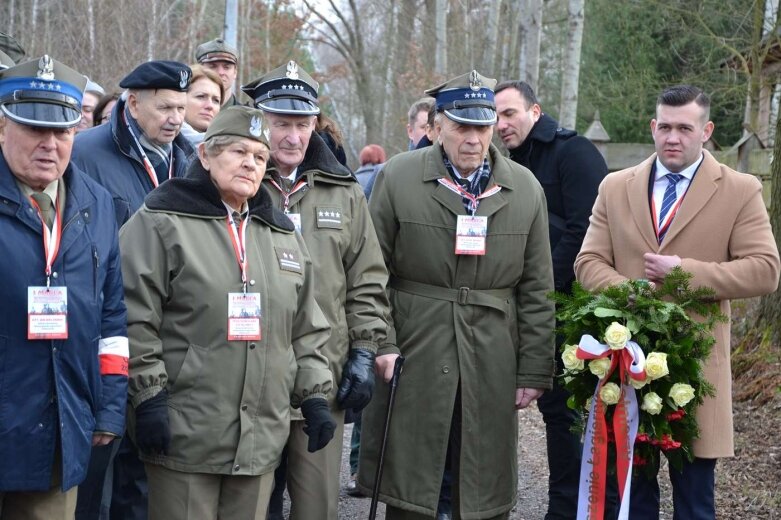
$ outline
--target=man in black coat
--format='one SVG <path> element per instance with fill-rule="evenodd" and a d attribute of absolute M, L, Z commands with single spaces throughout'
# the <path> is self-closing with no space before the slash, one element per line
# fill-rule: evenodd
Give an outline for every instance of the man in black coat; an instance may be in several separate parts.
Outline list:
<path fill-rule="evenodd" d="M 599 184 L 608 172 L 604 158 L 590 141 L 573 130 L 561 128 L 556 120 L 543 113 L 532 88 L 523 81 L 504 81 L 495 88 L 498 119 L 496 131 L 509 151 L 511 159 L 530 169 L 543 187 L 547 200 L 555 289 L 560 292 L 569 292 L 575 278 L 573 266 L 588 227 L 592 208 L 596 198 Z M 548 461 L 550 473 L 549 484 L 549 505 L 545 520 L 576 518 L 581 454 L 580 438 L 570 431 L 577 414 L 567 407 L 568 394 L 555 379 L 553 390 L 547 392 L 537 401 L 546 426 Z M 557 355 L 557 373 L 561 375 L 562 363 Z"/>

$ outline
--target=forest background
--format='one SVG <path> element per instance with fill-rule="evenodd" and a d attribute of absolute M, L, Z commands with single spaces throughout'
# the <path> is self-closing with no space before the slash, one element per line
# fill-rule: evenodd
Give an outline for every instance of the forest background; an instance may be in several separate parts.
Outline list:
<path fill-rule="evenodd" d="M 752 122 L 743 114 L 748 96 L 758 98 L 761 87 L 751 71 L 751 49 L 762 52 L 761 43 L 776 32 L 777 0 L 683 0 L 679 1 L 629 0 L 238 0 L 238 43 L 240 59 L 237 87 L 294 58 L 320 80 L 324 111 L 337 121 L 347 140 L 347 154 L 354 167 L 359 150 L 367 143 L 381 143 L 391 155 L 408 147 L 404 129 L 407 108 L 429 88 L 448 78 L 476 69 L 490 78 L 526 80 L 536 88 L 543 109 L 569 127 L 585 131 L 597 111 L 613 142 L 650 142 L 649 122 L 658 92 L 667 85 L 689 81 L 704 88 L 713 98 L 714 141 L 721 146 L 732 146 Z M 149 59 L 171 59 L 191 63 L 196 45 L 223 34 L 226 0 L 3 0 L 0 4 L 0 26 L 20 41 L 30 57 L 48 53 L 89 76 L 109 90 L 118 90 L 117 82 L 136 65 Z M 772 123 L 768 143 L 772 145 Z"/>

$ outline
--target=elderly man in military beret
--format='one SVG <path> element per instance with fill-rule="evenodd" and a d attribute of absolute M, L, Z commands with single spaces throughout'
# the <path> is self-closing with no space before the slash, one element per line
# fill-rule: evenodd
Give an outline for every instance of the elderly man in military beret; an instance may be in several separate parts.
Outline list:
<path fill-rule="evenodd" d="M 453 518 L 505 519 L 517 499 L 517 409 L 524 408 L 552 385 L 554 358 L 554 304 L 546 297 L 553 287 L 545 195 L 531 172 L 501 155 L 490 142 L 496 118 L 493 88 L 496 82 L 473 71 L 425 92 L 435 98 L 437 141 L 433 146 L 397 155 L 388 161 L 377 177 L 370 204 L 372 218 L 390 275 L 389 290 L 393 326 L 377 357 L 378 372 L 388 382 L 398 355 L 407 357 L 390 428 L 380 498 L 387 503 L 387 520 L 435 517 L 446 458 L 450 457 L 453 480 Z M 363 416 L 363 433 L 358 487 L 371 493 L 386 409 L 388 387 L 382 384 Z"/>
<path fill-rule="evenodd" d="M 370 401 L 374 385 L 374 358 L 378 345 L 384 342 L 386 335 L 387 298 L 384 289 L 387 275 L 362 188 L 348 169 L 340 164 L 314 129 L 319 107 L 316 82 L 294 60 L 241 87 L 265 114 L 270 130 L 271 164 L 263 183 L 271 194 L 275 205 L 284 211 L 300 231 L 311 254 L 316 273 L 316 299 L 333 329 L 330 339 L 322 351 L 328 359 L 338 390 L 330 405 L 338 426 L 335 438 L 342 439 L 344 409 L 360 410 Z M 341 465 L 341 442 L 331 442 L 324 450 L 308 453 L 305 421 L 294 419 L 288 444 L 288 485 L 292 503 L 291 520 L 336 520 L 339 490 L 339 473 Z"/>
<path fill-rule="evenodd" d="M 151 61 L 142 64 L 121 80 L 120 87 L 126 89 L 113 109 L 110 123 L 80 133 L 74 145 L 74 160 L 91 176 L 110 191 L 114 197 L 117 223 L 121 226 L 142 204 L 147 193 L 170 178 L 185 176 L 187 158 L 195 151 L 186 138 L 180 135 L 184 117 L 188 89 L 192 73 L 187 65 L 173 61 Z"/>
<path fill-rule="evenodd" d="M 117 233 L 111 196 L 70 161 L 75 130 L 81 118 L 82 92 L 86 82 L 85 76 L 47 56 L 0 71 L 0 248 L 4 252 L 0 270 L 2 333 L 0 344 L 2 391 L 0 395 L 0 519 L 73 519 L 76 502 L 76 488 L 85 477 L 91 446 L 106 445 L 124 432 L 127 392 L 128 346 Z"/>
<path fill-rule="evenodd" d="M 201 44 L 196 48 L 195 57 L 196 61 L 203 66 L 217 73 L 222 82 L 224 91 L 225 92 L 223 106 L 241 105 L 236 96 L 234 90 L 235 82 L 237 77 L 238 57 L 238 51 L 221 38 L 218 38 Z"/>

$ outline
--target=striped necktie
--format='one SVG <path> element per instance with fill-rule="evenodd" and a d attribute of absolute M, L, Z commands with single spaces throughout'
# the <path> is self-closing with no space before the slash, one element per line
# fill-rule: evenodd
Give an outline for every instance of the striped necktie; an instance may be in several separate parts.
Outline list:
<path fill-rule="evenodd" d="M 660 244 L 667 230 L 662 227 L 664 223 L 665 218 L 670 210 L 675 204 L 677 200 L 677 185 L 684 177 L 679 174 L 670 173 L 666 175 L 668 180 L 668 184 L 665 190 L 659 215 L 658 225 L 659 235 L 658 239 Z"/>

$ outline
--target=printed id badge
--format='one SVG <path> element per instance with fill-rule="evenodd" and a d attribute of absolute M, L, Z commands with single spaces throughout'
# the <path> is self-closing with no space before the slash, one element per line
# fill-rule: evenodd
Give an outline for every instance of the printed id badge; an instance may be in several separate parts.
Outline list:
<path fill-rule="evenodd" d="M 287 213 L 286 215 L 291 221 L 294 225 L 296 230 L 300 232 L 301 232 L 301 214 L 299 213 Z"/>
<path fill-rule="evenodd" d="M 229 293 L 228 298 L 228 330 L 227 339 L 230 341 L 240 341 L 261 340 L 261 304 L 260 293 Z"/>
<path fill-rule="evenodd" d="M 486 245 L 487 225 L 488 217 L 484 216 L 480 216 L 458 215 L 457 220 L 455 254 L 460 255 L 486 255 Z"/>
<path fill-rule="evenodd" d="M 28 340 L 55 339 L 68 339 L 67 313 L 67 287 L 43 287 L 29 286 L 28 291 Z"/>

